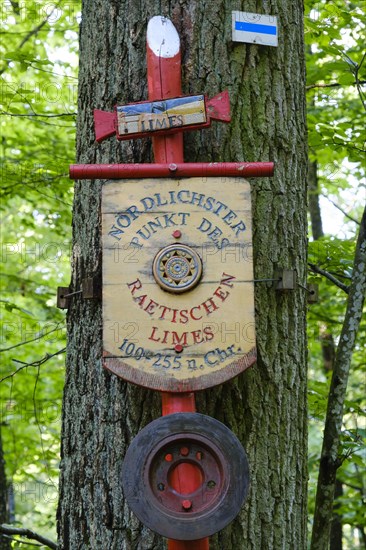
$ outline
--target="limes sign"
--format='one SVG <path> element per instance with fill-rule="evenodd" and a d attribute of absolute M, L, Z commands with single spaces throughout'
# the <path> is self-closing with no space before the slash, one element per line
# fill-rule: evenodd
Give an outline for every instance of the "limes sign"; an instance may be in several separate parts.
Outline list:
<path fill-rule="evenodd" d="M 216 177 L 198 178 L 125 180 L 107 182 L 103 187 L 102 201 L 103 231 L 103 329 L 104 363 L 106 368 L 124 379 L 142 386 L 163 391 L 182 392 L 198 390 L 217 385 L 239 374 L 255 362 L 254 292 L 253 277 L 250 184 L 242 178 Z"/>

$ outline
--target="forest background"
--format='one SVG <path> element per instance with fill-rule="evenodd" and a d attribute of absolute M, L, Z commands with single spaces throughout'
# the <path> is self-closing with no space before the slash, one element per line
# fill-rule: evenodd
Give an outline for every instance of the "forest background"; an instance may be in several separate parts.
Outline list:
<path fill-rule="evenodd" d="M 68 177 L 68 166 L 75 161 L 75 127 L 77 95 L 78 31 L 81 15 L 80 1 L 67 0 L 54 3 L 39 0 L 27 2 L 1 1 L 1 89 L 0 98 L 2 174 L 1 197 L 2 241 L 1 245 L 0 352 L 0 484 L 2 480 L 1 465 L 5 463 L 7 518 L 0 502 L 0 521 L 31 529 L 55 540 L 55 513 L 57 504 L 61 409 L 66 341 L 65 312 L 56 307 L 56 287 L 69 285 L 73 184 Z M 366 22 L 361 3 L 338 0 L 321 2 L 306 0 L 307 95 L 309 140 L 309 283 L 318 284 L 319 300 L 308 305 L 309 389 L 309 541 L 311 535 L 323 431 L 334 359 L 345 316 L 348 287 L 352 280 L 355 246 L 365 199 L 365 137 L 364 128 L 366 65 L 364 49 Z M 366 549 L 366 522 L 364 516 L 366 481 L 363 475 L 365 454 L 365 363 L 366 323 L 362 320 L 352 360 L 344 411 L 340 451 L 341 465 L 337 473 L 334 532 L 338 529 L 344 550 Z M 13 540 L 13 548 L 25 547 Z"/>

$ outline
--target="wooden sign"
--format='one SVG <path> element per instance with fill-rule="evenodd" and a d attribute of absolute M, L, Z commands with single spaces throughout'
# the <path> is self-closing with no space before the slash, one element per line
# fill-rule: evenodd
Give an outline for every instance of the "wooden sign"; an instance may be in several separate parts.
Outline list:
<path fill-rule="evenodd" d="M 115 134 L 119 140 L 150 136 L 152 133 L 167 134 L 193 129 L 199 129 L 211 126 L 211 120 L 219 120 L 223 122 L 230 122 L 230 105 L 228 92 L 224 91 L 208 101 L 204 95 L 186 96 L 154 101 L 146 101 L 116 107 L 113 113 L 94 109 L 94 116 L 96 140 L 100 142 Z"/>
<path fill-rule="evenodd" d="M 117 108 L 118 133 L 121 135 L 143 133 L 186 126 L 206 123 L 205 99 L 203 95 L 194 96 L 163 100 L 159 101 L 140 103 L 118 107 Z"/>
<path fill-rule="evenodd" d="M 194 391 L 217 385 L 241 373 L 255 361 L 254 295 L 252 254 L 250 185 L 244 178 L 203 178 L 124 180 L 107 182 L 103 187 L 102 203 L 103 229 L 103 326 L 104 364 L 106 368 L 124 379 L 149 388 L 174 392 Z"/>

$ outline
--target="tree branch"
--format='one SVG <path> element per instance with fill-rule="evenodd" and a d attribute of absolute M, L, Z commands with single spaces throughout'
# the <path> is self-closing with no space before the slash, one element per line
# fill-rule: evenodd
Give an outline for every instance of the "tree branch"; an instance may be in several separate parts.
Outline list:
<path fill-rule="evenodd" d="M 20 8 L 19 3 L 18 1 L 10 0 L 10 3 L 12 7 L 14 12 L 16 15 L 20 15 Z"/>
<path fill-rule="evenodd" d="M 363 95 L 364 95 L 360 84 L 364 84 L 365 82 L 359 80 L 358 75 L 360 69 L 366 57 L 366 53 L 365 52 L 360 63 L 357 67 L 354 74 L 355 74 L 356 84 L 360 99 L 365 110 L 366 110 L 366 103 L 364 100 Z"/>
<path fill-rule="evenodd" d="M 361 486 L 361 487 L 353 485 L 353 484 L 348 483 L 344 481 L 343 480 L 343 484 L 346 485 L 346 486 L 358 491 L 362 493 L 363 493 L 364 489 L 365 488 Z"/>
<path fill-rule="evenodd" d="M 308 91 L 315 88 L 327 88 L 340 87 L 345 86 L 337 82 L 333 82 L 335 83 L 327 83 L 329 84 L 323 83 L 317 83 L 306 86 L 306 91 Z M 365 84 L 366 82 L 366 81 L 362 80 L 363 81 L 357 81 L 347 85 L 357 86 L 358 88 L 358 84 Z"/>
<path fill-rule="evenodd" d="M 337 470 L 341 463 L 341 458 L 339 454 L 339 448 L 343 417 L 343 411 L 352 357 L 356 339 L 360 324 L 366 289 L 366 207 L 365 207 L 356 246 L 352 279 L 349 289 L 346 313 L 337 349 L 328 400 L 317 488 L 313 526 L 310 550 L 323 550 L 328 547 L 331 521 L 332 521 L 335 482 Z"/>
<path fill-rule="evenodd" d="M 17 528 L 1 524 L 0 527 L 0 533 L 7 535 L 15 535 L 22 536 L 29 539 L 38 541 L 49 548 L 53 550 L 57 550 L 57 544 L 52 541 L 33 531 L 29 529 L 21 528 Z M 17 541 L 20 542 L 22 541 Z"/>
<path fill-rule="evenodd" d="M 23 544 L 39 548 L 45 546 L 41 544 L 28 542 L 3 534 L 0 533 L 0 543 L 1 541 L 1 537 L 2 537 L 11 541 L 17 542 L 19 544 Z"/>
<path fill-rule="evenodd" d="M 59 329 L 59 327 L 64 323 L 62 322 L 61 322 L 57 324 L 55 328 L 47 332 L 38 334 L 35 338 L 25 341 L 20 342 L 14 345 L 7 348 L 1 348 L 0 351 L 1 352 L 9 351 L 10 350 L 27 344 L 38 340 L 54 332 Z"/>
<path fill-rule="evenodd" d="M 4 115 L 14 117 L 30 117 L 51 118 L 55 118 L 62 117 L 75 116 L 78 114 L 74 112 L 70 113 L 50 114 L 40 114 L 36 113 L 20 114 L 10 113 L 5 111 L 1 111 L 0 115 Z"/>
<path fill-rule="evenodd" d="M 55 10 L 56 9 L 61 5 L 62 1 L 63 0 L 60 0 L 53 8 L 51 11 L 43 21 L 38 25 L 31 30 L 23 39 L 17 48 L 17 50 L 19 50 L 23 47 L 25 43 L 29 41 L 31 37 L 37 34 L 49 20 Z M 0 75 L 3 74 L 8 67 L 9 66 L 9 62 L 7 62 L 0 71 Z"/>
<path fill-rule="evenodd" d="M 327 278 L 347 294 L 349 293 L 349 286 L 346 285 L 340 281 L 334 276 L 325 270 L 322 269 L 314 264 L 309 263 L 308 265 L 313 272 L 321 275 Z"/>
<path fill-rule="evenodd" d="M 61 3 L 61 1 L 55 5 L 51 11 L 43 21 L 38 25 L 31 30 L 23 39 L 19 45 L 17 49 L 19 50 L 23 47 L 25 43 L 29 41 L 32 36 L 36 35 L 43 27 L 48 21 L 53 14 L 55 10 L 55 9 L 59 7 Z"/>
<path fill-rule="evenodd" d="M 29 363 L 25 363 L 21 361 L 15 359 L 11 359 L 15 362 L 20 363 L 23 365 L 10 374 L 0 379 L 0 383 L 6 380 L 7 379 L 14 377 L 17 373 L 26 368 L 32 366 L 38 367 L 46 362 L 50 359 L 62 353 L 66 353 L 66 348 L 64 348 L 52 354 L 47 354 L 42 358 L 41 359 L 34 362 Z"/>
<path fill-rule="evenodd" d="M 324 197 L 335 207 L 341 212 L 342 212 L 344 216 L 348 218 L 350 220 L 358 225 L 361 223 L 350 215 L 343 209 L 327 196 L 328 195 L 323 194 Z"/>
<path fill-rule="evenodd" d="M 352 142 L 351 140 L 349 141 L 339 142 L 335 141 L 334 137 L 333 136 L 332 140 L 326 141 L 324 141 L 324 144 L 333 143 L 334 146 L 338 146 L 345 147 L 358 151 L 362 153 L 366 153 L 366 150 L 356 146 L 352 145 L 351 146 Z"/>

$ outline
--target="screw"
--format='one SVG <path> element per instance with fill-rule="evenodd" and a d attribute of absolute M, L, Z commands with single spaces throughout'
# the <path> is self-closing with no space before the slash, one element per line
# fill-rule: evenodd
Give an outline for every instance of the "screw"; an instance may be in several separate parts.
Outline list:
<path fill-rule="evenodd" d="M 178 353 L 181 353 L 183 350 L 183 346 L 180 344 L 176 344 L 174 349 L 176 349 L 174 350 Z"/>
<path fill-rule="evenodd" d="M 189 500 L 184 500 L 183 499 L 182 504 L 183 509 L 188 511 L 189 510 L 192 508 L 192 502 Z"/>
<path fill-rule="evenodd" d="M 160 491 L 164 491 L 165 487 L 166 486 L 162 483 L 159 483 L 157 486 L 158 490 Z"/>
<path fill-rule="evenodd" d="M 181 231 L 179 230 L 175 230 L 172 234 L 173 237 L 177 239 L 179 239 L 182 235 Z"/>
<path fill-rule="evenodd" d="M 180 450 L 180 454 L 183 456 L 187 456 L 189 453 L 189 448 L 187 447 L 182 447 Z"/>
<path fill-rule="evenodd" d="M 214 488 L 216 486 L 216 482 L 214 480 L 210 480 L 209 482 L 208 480 L 207 487 L 210 489 Z"/>
<path fill-rule="evenodd" d="M 169 171 L 174 172 L 176 171 L 178 167 L 177 166 L 175 163 L 171 163 L 169 166 Z"/>

